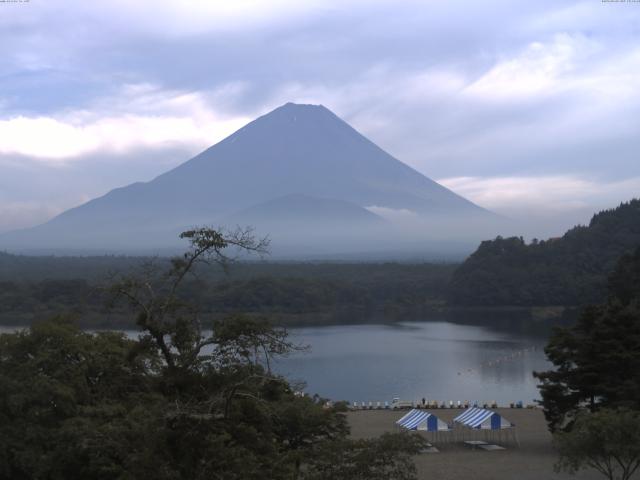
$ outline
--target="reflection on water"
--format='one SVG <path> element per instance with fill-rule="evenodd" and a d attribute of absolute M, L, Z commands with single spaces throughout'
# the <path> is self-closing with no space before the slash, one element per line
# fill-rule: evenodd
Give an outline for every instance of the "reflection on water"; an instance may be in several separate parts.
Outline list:
<path fill-rule="evenodd" d="M 365 325 L 291 329 L 294 340 L 311 346 L 311 353 L 298 354 L 278 362 L 278 371 L 290 379 L 307 381 L 307 392 L 334 399 L 345 399 L 351 401 L 389 401 L 396 395 L 408 400 L 426 399 L 443 401 L 454 400 L 488 402 L 495 400 L 502 404 L 518 401 L 529 403 L 539 397 L 532 371 L 548 369 L 543 350 L 545 341 L 543 337 L 504 332 L 480 326 L 441 322 L 415 322 L 390 325 Z"/>
<path fill-rule="evenodd" d="M 307 382 L 306 392 L 337 400 L 360 401 L 390 401 L 395 395 L 407 400 L 428 399 L 442 401 L 496 402 L 506 404 L 520 400 L 528 404 L 539 397 L 532 371 L 549 369 L 543 350 L 547 338 L 541 333 L 550 331 L 547 325 L 532 325 L 531 319 L 475 319 L 468 316 L 449 321 L 407 322 L 385 325 L 359 325 L 297 328 L 289 329 L 294 341 L 311 346 L 311 351 L 277 361 L 276 369 L 290 380 Z M 0 332 L 16 331 L 11 327 L 0 327 Z M 134 338 L 139 332 L 127 331 Z"/>

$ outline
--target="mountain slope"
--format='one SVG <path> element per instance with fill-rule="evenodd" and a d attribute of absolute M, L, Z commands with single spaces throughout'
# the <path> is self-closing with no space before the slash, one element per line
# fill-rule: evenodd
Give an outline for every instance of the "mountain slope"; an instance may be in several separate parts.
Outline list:
<path fill-rule="evenodd" d="M 492 241 L 484 241 L 478 248 L 454 273 L 449 290 L 452 303 L 460 305 L 510 305 L 531 306 L 554 305 L 581 305 L 591 303 L 601 303 L 606 297 L 607 276 L 611 273 L 620 257 L 635 250 L 640 244 L 640 200 L 635 199 L 612 210 L 606 210 L 594 215 L 588 226 L 578 226 L 568 231 L 560 238 L 526 244 L 521 237 L 499 238 Z"/>
<path fill-rule="evenodd" d="M 266 201 L 243 210 L 230 216 L 226 224 L 240 224 L 245 225 L 249 224 L 259 226 L 263 224 L 276 223 L 292 224 L 292 225 L 308 223 L 310 218 L 319 223 L 341 224 L 363 226 L 368 225 L 381 225 L 385 222 L 381 217 L 353 203 L 341 200 L 321 198 L 300 194 L 292 194 Z"/>
<path fill-rule="evenodd" d="M 147 183 L 137 183 L 113 190 L 104 196 L 65 212 L 41 226 L 5 236 L 0 241 L 1 246 L 72 248 L 91 246 L 96 248 L 157 247 L 176 245 L 175 236 L 181 229 L 194 224 L 219 224 L 237 212 L 274 199 L 298 194 L 347 202 L 362 208 L 375 207 L 413 212 L 423 219 L 445 218 L 449 221 L 472 217 L 481 221 L 493 219 L 491 214 L 426 177 L 389 155 L 322 106 L 298 105 L 289 103 L 257 119 L 185 163 Z"/>

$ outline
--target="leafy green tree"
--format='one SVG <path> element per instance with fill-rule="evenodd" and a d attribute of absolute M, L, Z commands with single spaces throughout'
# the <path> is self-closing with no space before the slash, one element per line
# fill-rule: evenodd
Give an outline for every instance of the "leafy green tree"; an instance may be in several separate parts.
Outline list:
<path fill-rule="evenodd" d="M 91 334 L 62 319 L 42 323 L 24 331 L 0 336 L 0 480 L 119 479 L 195 480 L 216 478 L 228 480 L 334 478 L 339 479 L 384 478 L 415 479 L 410 457 L 422 442 L 418 437 L 392 435 L 366 442 L 349 440 L 344 406 L 301 395 L 271 369 L 273 358 L 293 352 L 300 348 L 289 341 L 285 330 L 273 328 L 263 320 L 236 315 L 203 327 L 201 315 L 183 296 L 183 283 L 199 264 L 210 263 L 226 266 L 230 259 L 222 250 L 234 245 L 245 251 L 263 252 L 266 245 L 245 231 L 227 235 L 208 229 L 195 229 L 181 235 L 190 241 L 190 248 L 185 255 L 173 259 L 167 272 L 149 262 L 140 274 L 119 278 L 109 289 L 115 301 L 124 300 L 135 316 L 142 333 L 136 340 L 111 332 Z M 329 465 L 334 468 L 332 476 L 317 477 Z"/>
<path fill-rule="evenodd" d="M 629 480 L 640 466 L 640 411 L 603 409 L 594 413 L 583 412 L 578 415 L 571 430 L 567 432 L 559 432 L 554 435 L 554 442 L 561 457 L 556 465 L 557 472 L 562 470 L 575 473 L 584 468 L 593 468 L 610 480 Z"/>
<path fill-rule="evenodd" d="M 570 428 L 572 420 L 581 409 L 588 408 L 593 411 L 603 407 L 624 407 L 640 409 L 640 331 L 640 248 L 634 254 L 622 257 L 610 279 L 610 297 L 607 304 L 585 308 L 575 326 L 556 330 L 545 350 L 548 357 L 556 369 L 535 374 L 542 382 L 540 388 L 545 415 L 552 431 Z"/>
<path fill-rule="evenodd" d="M 129 354 L 136 343 L 115 332 L 89 334 L 81 331 L 62 318 L 33 326 L 30 330 L 0 336 L 0 479 L 70 478 L 90 472 L 87 478 L 118 478 L 117 472 L 126 470 L 150 445 L 142 440 L 157 431 L 159 414 L 165 402 L 154 390 L 152 376 L 159 364 L 159 358 L 151 351 L 138 351 L 134 359 Z"/>
<path fill-rule="evenodd" d="M 425 446 L 425 442 L 422 437 L 405 432 L 401 434 L 383 434 L 379 439 L 364 439 L 356 441 L 344 440 L 320 444 L 316 449 L 317 453 L 308 467 L 308 471 L 304 478 L 310 480 L 331 480 L 335 479 L 362 480 L 413 480 L 416 475 L 416 469 L 411 456 L 419 454 Z"/>
<path fill-rule="evenodd" d="M 181 293 L 181 287 L 188 276 L 195 275 L 196 267 L 202 264 L 208 265 L 215 264 L 227 270 L 231 258 L 222 251 L 233 246 L 241 252 L 267 253 L 268 239 L 256 240 L 250 229 L 236 231 L 226 234 L 207 228 L 200 228 L 183 232 L 180 237 L 189 241 L 189 249 L 181 256 L 171 258 L 171 265 L 168 271 L 163 271 L 162 266 L 152 261 L 145 264 L 138 275 L 124 276 L 115 280 L 109 287 L 114 302 L 123 298 L 128 301 L 130 307 L 135 313 L 137 324 L 144 334 L 141 342 L 154 344 L 159 350 L 165 362 L 167 369 L 173 372 L 188 369 L 200 361 L 199 355 L 202 349 L 216 342 L 212 337 L 206 339 L 203 335 L 202 324 L 199 312 L 195 306 L 183 300 Z"/>

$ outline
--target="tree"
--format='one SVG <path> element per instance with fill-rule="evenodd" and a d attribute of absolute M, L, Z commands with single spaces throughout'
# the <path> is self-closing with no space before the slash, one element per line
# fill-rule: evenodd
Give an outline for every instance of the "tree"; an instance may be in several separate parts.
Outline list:
<path fill-rule="evenodd" d="M 567 231 L 562 237 L 541 241 L 533 241 L 527 245 L 521 237 L 501 238 L 482 242 L 476 251 L 467 258 L 453 274 L 449 287 L 448 300 L 454 304 L 470 306 L 512 305 L 525 306 L 561 305 L 568 306 L 582 306 L 607 300 L 607 277 L 613 270 L 619 257 L 633 251 L 640 243 L 640 199 L 634 199 L 611 210 L 606 210 L 594 215 L 588 226 L 577 226 Z"/>
<path fill-rule="evenodd" d="M 155 448 L 149 440 L 159 431 L 165 400 L 154 391 L 154 373 L 158 372 L 159 359 L 152 350 L 138 350 L 135 358 L 129 355 L 136 342 L 128 339 L 122 333 L 106 332 L 94 334 L 84 333 L 65 319 L 57 318 L 16 333 L 0 335 L 0 479 L 116 478 L 125 471 L 142 475 L 145 471 L 145 465 L 136 461 Z"/>
<path fill-rule="evenodd" d="M 559 432 L 554 435 L 554 441 L 560 455 L 560 459 L 556 465 L 556 471 L 564 470 L 573 473 L 587 467 L 595 469 L 611 480 L 629 480 L 640 466 L 640 411 L 603 409 L 595 413 L 583 412 L 578 415 L 570 432 Z"/>
<path fill-rule="evenodd" d="M 622 257 L 609 281 L 610 295 L 607 304 L 588 307 L 584 309 L 575 326 L 556 330 L 545 349 L 548 358 L 557 369 L 533 374 L 542 382 L 540 388 L 545 415 L 551 430 L 570 429 L 572 421 L 579 411 L 585 408 L 595 411 L 603 407 L 625 407 L 640 410 L 640 327 L 640 248 L 634 254 Z"/>
<path fill-rule="evenodd" d="M 640 247 L 632 254 L 625 255 L 621 258 L 609 279 L 609 287 L 610 293 L 621 305 L 630 305 L 634 300 L 637 301 L 640 297 Z"/>
<path fill-rule="evenodd" d="M 124 479 L 195 480 L 318 479 L 317 472 L 321 465 L 333 465 L 336 479 L 387 478 L 414 479 L 416 474 L 409 457 L 421 443 L 420 438 L 394 435 L 365 442 L 349 440 L 344 405 L 298 394 L 286 380 L 272 371 L 272 358 L 296 351 L 299 347 L 288 340 L 286 330 L 271 327 L 264 319 L 234 315 L 204 327 L 197 308 L 185 301 L 181 287 L 185 278 L 202 262 L 226 266 L 230 260 L 222 250 L 234 245 L 245 251 L 263 252 L 266 244 L 245 231 L 227 236 L 209 229 L 196 229 L 181 235 L 191 241 L 188 253 L 173 259 L 167 272 L 148 262 L 140 274 L 121 278 L 109 289 L 116 301 L 125 299 L 143 333 L 136 340 L 127 338 L 121 333 L 85 333 L 66 319 L 56 319 L 13 334 L 0 335 L 0 480 Z"/>
<path fill-rule="evenodd" d="M 208 265 L 216 264 L 226 270 L 233 259 L 223 251 L 233 246 L 241 253 L 267 254 L 268 238 L 256 239 L 251 229 L 240 229 L 227 233 L 214 230 L 210 228 L 202 227 L 180 233 L 180 238 L 189 240 L 189 249 L 181 256 L 171 258 L 171 268 L 165 272 L 159 270 L 157 263 L 151 261 L 146 263 L 138 275 L 125 276 L 116 280 L 107 288 L 112 292 L 114 302 L 122 298 L 126 299 L 136 315 L 136 323 L 145 334 L 143 342 L 153 342 L 160 351 L 169 370 L 187 369 L 197 362 L 202 349 L 215 342 L 213 338 L 205 339 L 203 335 L 201 319 L 195 306 L 183 301 L 180 295 L 180 289 L 187 276 L 196 275 L 196 267 L 203 264 Z"/>
<path fill-rule="evenodd" d="M 305 479 L 312 480 L 331 480 L 335 479 L 352 480 L 411 480 L 415 478 L 416 470 L 412 457 L 418 454 L 425 446 L 425 441 L 423 437 L 406 432 L 399 434 L 383 434 L 379 439 L 363 439 L 355 441 L 343 440 L 321 444 L 316 449 L 317 453 L 309 466 Z"/>

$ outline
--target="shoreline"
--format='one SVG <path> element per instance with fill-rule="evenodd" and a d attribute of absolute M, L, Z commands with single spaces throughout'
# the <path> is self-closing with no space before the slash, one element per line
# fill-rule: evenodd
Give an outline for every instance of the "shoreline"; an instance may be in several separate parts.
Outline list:
<path fill-rule="evenodd" d="M 382 325 L 390 325 L 407 322 L 426 322 L 441 321 L 462 324 L 502 327 L 524 321 L 534 328 L 565 324 L 564 313 L 573 311 L 580 307 L 568 306 L 465 306 L 424 304 L 400 308 L 394 306 L 370 309 L 359 305 L 334 310 L 293 313 L 289 312 L 242 312 L 246 315 L 256 317 L 267 317 L 276 326 L 287 328 L 309 328 L 339 326 Z M 137 326 L 130 319 L 129 315 L 121 312 L 100 313 L 90 310 L 71 310 L 65 313 L 76 319 L 82 328 L 99 329 L 133 330 Z M 7 328 L 23 328 L 59 314 L 57 310 L 43 310 L 36 312 L 7 312 L 0 314 L 0 326 Z M 206 314 L 213 320 L 235 314 L 231 310 Z"/>
<path fill-rule="evenodd" d="M 565 473 L 555 473 L 553 468 L 557 458 L 542 410 L 538 408 L 526 409 L 498 408 L 494 410 L 515 425 L 520 447 L 508 441 L 492 443 L 504 446 L 506 450 L 492 451 L 474 450 L 459 441 L 448 443 L 442 440 L 447 433 L 440 434 L 440 442 L 430 441 L 440 451 L 436 453 L 424 453 L 414 457 L 420 480 L 434 479 L 443 480 L 467 479 L 472 480 L 528 480 L 551 479 L 563 480 L 574 479 L 595 480 L 602 477 L 597 472 L 584 470 L 573 476 Z M 355 439 L 375 438 L 387 432 L 398 432 L 394 422 L 408 412 L 406 410 L 357 410 L 346 413 L 351 432 L 351 437 Z M 425 409 L 447 423 L 451 423 L 454 417 L 460 414 L 460 409 Z"/>

